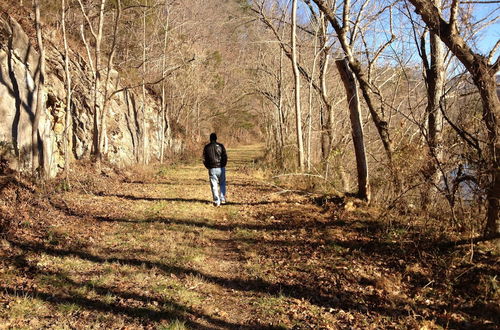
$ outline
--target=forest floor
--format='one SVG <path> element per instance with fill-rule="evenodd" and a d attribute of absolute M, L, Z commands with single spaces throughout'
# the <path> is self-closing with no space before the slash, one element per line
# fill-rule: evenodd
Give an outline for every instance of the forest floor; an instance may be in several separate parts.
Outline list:
<path fill-rule="evenodd" d="M 16 221 L 16 230 L 0 236 L 0 328 L 93 328 L 134 329 L 138 328 L 171 329 L 295 329 L 380 328 L 495 328 L 500 322 L 498 276 L 500 268 L 495 241 L 470 245 L 447 243 L 432 224 L 393 219 L 389 222 L 378 219 L 376 209 L 346 207 L 340 198 L 324 204 L 325 199 L 281 188 L 272 184 L 254 164 L 261 151 L 256 145 L 229 150 L 228 183 L 228 204 L 217 208 L 212 206 L 206 170 L 199 164 L 166 166 L 137 175 L 75 181 L 72 188 L 38 194 L 31 186 L 7 180 L 1 184 L 2 216 Z"/>

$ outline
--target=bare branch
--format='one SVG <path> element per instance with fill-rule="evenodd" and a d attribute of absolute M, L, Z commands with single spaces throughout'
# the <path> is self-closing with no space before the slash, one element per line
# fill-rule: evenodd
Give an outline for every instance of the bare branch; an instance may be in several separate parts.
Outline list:
<path fill-rule="evenodd" d="M 499 48 L 500 46 L 500 38 L 495 44 L 491 51 L 489 52 L 488 57 L 488 62 L 491 62 L 493 58 L 493 57 Z M 498 62 L 498 59 L 497 60 Z"/>
<path fill-rule="evenodd" d="M 483 0 L 478 0 L 474 1 L 464 1 L 461 3 L 468 4 L 500 4 L 500 1 L 496 1 L 492 0 L 493 1 Z"/>
<path fill-rule="evenodd" d="M 86 39 L 84 31 L 84 27 L 82 24 L 80 27 L 80 30 L 83 42 L 85 46 L 89 62 L 90 67 L 92 71 L 93 77 L 95 80 L 95 71 L 93 61 L 90 50 L 90 47 Z"/>
<path fill-rule="evenodd" d="M 342 20 L 342 24 L 343 24 L 342 28 L 346 36 L 349 28 L 349 22 L 350 4 L 350 0 L 344 0 L 344 4 Z"/>
<path fill-rule="evenodd" d="M 194 61 L 196 59 L 193 57 L 182 64 L 174 67 L 167 70 L 169 74 L 166 74 L 161 78 L 155 81 L 151 82 L 146 82 L 131 86 L 127 86 L 120 89 L 116 90 L 112 93 L 109 95 L 108 99 L 110 99 L 115 95 L 124 91 L 131 89 L 133 89 L 145 86 L 150 86 L 155 85 L 162 82 L 163 81 L 173 73 L 179 69 Z"/>
<path fill-rule="evenodd" d="M 451 5 L 450 12 L 450 18 L 449 23 L 452 30 L 453 31 L 457 31 L 456 21 L 457 21 L 458 10 L 459 6 L 460 0 L 453 0 Z"/>
<path fill-rule="evenodd" d="M 444 108 L 442 100 L 441 101 L 439 105 L 443 117 L 457 133 L 468 145 L 477 150 L 480 155 L 482 151 L 480 147 L 479 142 L 476 137 L 472 136 L 471 134 L 457 126 L 456 124 L 452 122 L 446 114 L 444 110 Z"/>
<path fill-rule="evenodd" d="M 353 25 L 353 31 L 351 35 L 350 42 L 350 43 L 352 46 L 356 38 L 358 31 L 361 18 L 364 11 L 369 2 L 369 0 L 366 0 L 361 7 L 356 17 L 356 19 Z"/>
<path fill-rule="evenodd" d="M 80 4 L 81 11 L 86 21 L 88 26 L 89 26 L 90 31 L 94 38 L 97 38 L 97 36 L 94 30 L 89 17 L 88 16 L 86 12 L 83 4 L 81 0 L 78 0 L 79 6 Z M 104 1 L 106 0 L 102 0 Z"/>

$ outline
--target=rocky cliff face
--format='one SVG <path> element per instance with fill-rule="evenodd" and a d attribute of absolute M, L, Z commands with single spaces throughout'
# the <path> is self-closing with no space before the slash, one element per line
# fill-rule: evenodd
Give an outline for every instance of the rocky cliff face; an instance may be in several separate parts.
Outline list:
<path fill-rule="evenodd" d="M 64 135 L 68 130 L 71 136 L 70 159 L 79 159 L 90 157 L 93 132 L 92 75 L 83 54 L 71 53 L 71 71 L 73 86 L 70 127 L 65 127 L 66 106 L 65 102 L 66 94 L 64 80 L 64 52 L 46 38 L 45 40 L 47 73 L 44 94 L 46 109 L 41 118 L 38 133 L 41 143 L 40 149 L 47 172 L 54 177 L 64 166 Z M 35 48 L 35 41 L 30 39 L 21 26 L 12 18 L 5 15 L 0 18 L 0 148 L 11 149 L 10 166 L 21 171 L 31 168 L 31 136 L 36 100 L 36 87 L 34 79 L 39 62 L 39 56 Z M 109 104 L 107 115 L 107 127 L 104 148 L 104 157 L 114 164 L 124 165 L 139 161 L 147 162 L 158 154 L 158 104 L 148 95 L 144 112 L 142 108 L 142 99 L 132 90 L 124 90 L 113 97 Z M 114 91 L 120 89 L 118 72 L 114 72 L 108 89 Z"/>

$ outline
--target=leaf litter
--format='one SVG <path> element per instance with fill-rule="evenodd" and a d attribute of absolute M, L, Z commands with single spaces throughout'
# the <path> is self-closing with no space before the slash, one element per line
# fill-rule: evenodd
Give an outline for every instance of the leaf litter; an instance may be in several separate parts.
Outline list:
<path fill-rule="evenodd" d="M 319 204 L 314 196 L 284 190 L 267 182 L 260 169 L 252 167 L 259 150 L 250 148 L 229 150 L 230 159 L 238 159 L 237 166 L 228 168 L 229 203 L 219 208 L 212 207 L 206 171 L 198 163 L 144 168 L 103 176 L 81 169 L 73 178 L 75 183 L 69 191 L 57 188 L 57 183 L 41 189 L 20 178 L 3 178 L 1 184 L 2 237 L 0 247 L 0 323 L 4 328 L 81 327 L 146 329 L 174 327 L 196 329 L 265 329 L 412 328 L 427 329 L 450 328 L 494 328 L 499 324 L 498 249 L 494 242 L 479 243 L 473 249 L 468 245 L 447 245 L 429 228 L 402 217 L 383 220 L 370 208 L 345 207 L 344 201 Z"/>

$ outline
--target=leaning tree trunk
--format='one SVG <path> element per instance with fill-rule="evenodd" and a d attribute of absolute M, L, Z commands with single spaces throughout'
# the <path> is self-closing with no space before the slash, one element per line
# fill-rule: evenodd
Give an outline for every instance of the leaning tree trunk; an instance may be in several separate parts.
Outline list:
<path fill-rule="evenodd" d="M 345 59 L 343 60 L 337 60 L 336 64 L 345 88 L 347 96 L 349 108 L 353 142 L 355 151 L 357 169 L 358 179 L 358 197 L 369 202 L 371 195 L 369 182 L 367 160 L 365 150 L 363 130 L 360 111 L 360 105 L 355 76 L 349 67 L 348 61 Z"/>
<path fill-rule="evenodd" d="M 437 34 L 455 56 L 460 60 L 472 77 L 481 97 L 483 112 L 482 118 L 487 134 L 486 140 L 487 152 L 485 158 L 489 175 L 489 183 L 487 187 L 487 198 L 488 202 L 487 219 L 484 231 L 485 237 L 492 237 L 500 235 L 500 163 L 500 146 L 498 141 L 499 131 L 497 120 L 500 104 L 495 76 L 500 68 L 500 58 L 493 64 L 489 64 L 487 59 L 483 56 L 474 52 L 460 35 L 456 26 L 456 17 L 459 2 L 453 1 L 450 13 L 450 21 L 446 22 L 440 14 L 439 9 L 434 4 L 432 0 L 409 0 L 415 7 L 417 12 L 431 31 Z"/>
<path fill-rule="evenodd" d="M 350 5 L 348 0 L 345 0 L 343 17 L 342 18 L 342 26 L 326 0 L 313 0 L 318 7 L 324 14 L 326 18 L 330 23 L 337 35 L 337 37 L 349 63 L 350 68 L 359 83 L 359 87 L 361 91 L 374 124 L 376 128 L 388 159 L 389 167 L 392 173 L 394 183 L 397 189 L 401 189 L 401 181 L 399 177 L 399 173 L 395 170 L 393 158 L 394 149 L 389 130 L 388 123 L 380 115 L 375 106 L 371 91 L 372 89 L 360 62 L 355 56 L 352 46 L 349 42 L 349 36 L 348 35 L 350 23 L 349 16 Z"/>

